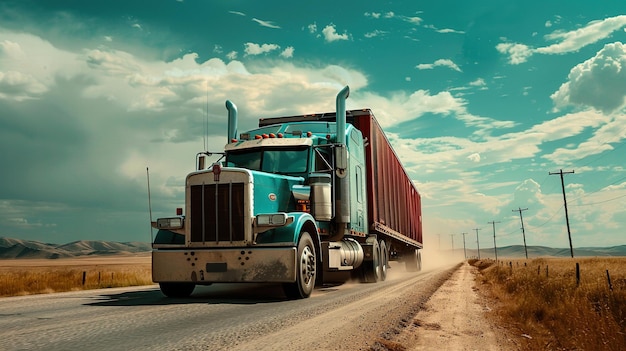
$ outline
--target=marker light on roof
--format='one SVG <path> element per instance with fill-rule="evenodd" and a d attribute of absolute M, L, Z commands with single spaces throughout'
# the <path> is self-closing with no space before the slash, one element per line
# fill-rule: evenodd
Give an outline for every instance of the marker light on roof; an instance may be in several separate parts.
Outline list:
<path fill-rule="evenodd" d="M 262 137 L 261 136 L 257 134 L 256 136 L 255 134 L 255 139 L 262 139 Z"/>
<path fill-rule="evenodd" d="M 270 138 L 274 138 L 277 136 L 273 133 L 270 133 L 269 136 Z"/>
<path fill-rule="evenodd" d="M 312 136 L 312 132 L 308 131 L 307 133 L 307 137 L 311 137 Z"/>
<path fill-rule="evenodd" d="M 282 133 L 278 133 L 277 137 L 278 135 L 278 138 L 283 138 L 283 134 Z"/>
<path fill-rule="evenodd" d="M 237 141 L 237 139 L 233 138 L 231 139 L 231 143 L 236 143 Z"/>

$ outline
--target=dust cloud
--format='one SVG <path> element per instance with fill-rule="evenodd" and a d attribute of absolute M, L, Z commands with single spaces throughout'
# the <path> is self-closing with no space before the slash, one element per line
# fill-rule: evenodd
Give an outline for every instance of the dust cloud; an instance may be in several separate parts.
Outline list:
<path fill-rule="evenodd" d="M 422 263 L 422 270 L 429 270 L 462 262 L 465 260 L 463 252 L 446 250 L 428 249 L 424 249 L 421 251 Z"/>

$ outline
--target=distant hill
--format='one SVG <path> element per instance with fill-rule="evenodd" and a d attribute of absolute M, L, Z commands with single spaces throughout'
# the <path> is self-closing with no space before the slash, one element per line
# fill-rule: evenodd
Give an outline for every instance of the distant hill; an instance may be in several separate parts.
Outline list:
<path fill-rule="evenodd" d="M 151 244 L 142 242 L 127 242 L 123 243 L 108 241 L 77 241 L 65 244 L 51 244 L 42 242 L 0 237 L 0 259 L 40 258 L 51 259 L 74 257 L 92 255 L 112 255 L 145 252 L 151 251 Z"/>
<path fill-rule="evenodd" d="M 575 257 L 618 256 L 626 256 L 626 245 L 609 247 L 582 247 L 573 249 Z M 571 253 L 569 248 L 553 248 L 541 246 L 527 246 L 528 258 L 547 257 L 571 257 Z M 498 247 L 497 250 L 498 257 L 521 258 L 525 258 L 526 254 L 523 245 L 514 245 L 512 246 Z M 480 252 L 481 257 L 485 257 L 495 258 L 495 253 L 493 247 L 484 249 L 481 247 Z M 466 249 L 467 257 L 476 257 L 477 253 L 476 249 Z M 459 248 L 454 251 L 458 252 Z"/>

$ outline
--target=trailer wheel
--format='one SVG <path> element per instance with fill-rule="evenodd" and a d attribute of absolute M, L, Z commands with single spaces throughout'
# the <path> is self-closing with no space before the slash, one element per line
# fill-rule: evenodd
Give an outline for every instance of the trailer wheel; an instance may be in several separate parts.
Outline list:
<path fill-rule="evenodd" d="M 387 268 L 389 260 L 389 252 L 388 252 L 386 244 L 384 240 L 381 240 L 379 245 L 380 247 L 380 279 L 381 281 L 385 281 L 387 277 Z"/>
<path fill-rule="evenodd" d="M 284 283 L 283 286 L 284 291 L 287 297 L 291 299 L 297 299 L 308 298 L 312 292 L 315 285 L 316 277 L 316 267 L 317 261 L 314 244 L 309 233 L 305 231 L 303 231 L 300 236 L 298 243 L 296 270 L 296 281 L 293 283 Z"/>
<path fill-rule="evenodd" d="M 412 254 L 408 254 L 405 258 L 405 266 L 407 271 L 412 272 L 421 271 L 421 252 L 417 249 L 416 248 Z"/>
<path fill-rule="evenodd" d="M 381 254 L 380 246 L 377 240 L 372 241 L 372 259 L 363 262 L 363 282 L 370 283 L 375 283 L 381 279 Z"/>
<path fill-rule="evenodd" d="M 159 284 L 161 292 L 166 296 L 172 298 L 182 298 L 190 296 L 193 291 L 196 285 L 192 283 L 169 283 L 161 282 Z"/>

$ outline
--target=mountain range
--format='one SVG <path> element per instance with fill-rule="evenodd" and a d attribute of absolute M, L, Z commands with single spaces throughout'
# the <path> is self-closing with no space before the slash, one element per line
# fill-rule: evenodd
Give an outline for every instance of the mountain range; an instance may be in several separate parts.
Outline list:
<path fill-rule="evenodd" d="M 146 242 L 83 241 L 76 241 L 64 244 L 54 244 L 10 238 L 0 237 L 0 259 L 41 258 L 49 259 L 66 258 L 95 255 L 112 255 L 151 252 L 151 244 Z M 527 252 L 529 258 L 544 257 L 570 257 L 570 248 L 555 248 L 540 246 L 527 246 L 525 250 L 523 245 L 512 245 L 514 246 L 497 247 L 498 258 L 524 258 Z M 607 247 L 586 247 L 574 248 L 574 257 L 611 256 L 626 256 L 626 245 Z M 476 249 L 469 249 L 463 250 L 458 248 L 454 250 L 454 255 L 464 255 L 469 258 L 478 256 Z M 493 248 L 480 249 L 481 258 L 495 258 L 495 252 Z"/>
<path fill-rule="evenodd" d="M 527 251 L 528 258 L 547 257 L 571 257 L 571 252 L 569 248 L 554 248 L 542 246 L 527 246 L 525 250 L 524 245 L 512 245 L 514 246 L 497 247 L 497 252 L 498 258 L 525 258 Z M 622 256 L 626 256 L 626 245 L 608 247 L 585 247 L 573 248 L 574 257 L 595 257 Z M 480 254 L 481 258 L 495 258 L 495 251 L 493 247 L 490 248 L 480 249 Z M 464 251 L 468 258 L 477 256 L 477 249 L 468 249 Z M 455 255 L 464 255 L 463 249 L 454 249 Z"/>
<path fill-rule="evenodd" d="M 151 244 L 144 242 L 123 242 L 101 241 L 76 241 L 65 244 L 54 244 L 10 238 L 0 237 L 0 259 L 20 259 L 24 258 L 33 259 L 52 259 L 94 255 L 113 255 L 146 252 L 151 252 Z"/>

